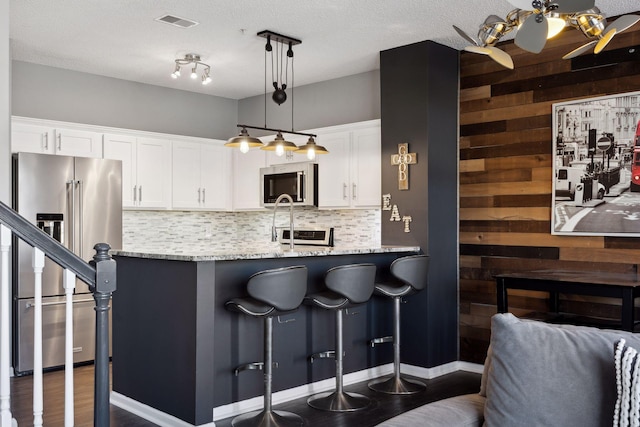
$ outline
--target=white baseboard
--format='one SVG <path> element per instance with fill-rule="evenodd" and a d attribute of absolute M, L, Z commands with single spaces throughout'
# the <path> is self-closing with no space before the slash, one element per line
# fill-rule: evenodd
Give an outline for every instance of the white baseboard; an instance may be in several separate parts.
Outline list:
<path fill-rule="evenodd" d="M 194 427 L 193 425 L 158 410 L 136 401 L 116 392 L 111 392 L 111 403 L 119 407 L 137 415 L 162 427 Z M 405 374 L 426 379 L 431 379 L 461 370 L 481 374 L 484 366 L 467 362 L 455 361 L 449 363 L 430 368 L 401 364 L 401 371 Z M 272 394 L 272 401 L 275 405 L 333 389 L 335 385 L 335 378 L 327 379 L 277 392 Z M 263 396 L 258 396 L 253 398 L 213 408 L 212 422 L 197 427 L 215 427 L 215 421 L 231 417 L 248 412 L 261 409 L 263 404 Z M 344 375 L 343 382 L 345 386 L 373 379 L 393 373 L 393 364 L 389 363 L 372 368 Z"/>
<path fill-rule="evenodd" d="M 194 427 L 194 425 L 186 422 L 166 413 L 134 400 L 119 393 L 112 391 L 110 395 L 110 403 L 125 410 L 141 417 L 162 427 Z M 215 422 L 208 423 L 199 425 L 198 427 L 215 427 Z"/>

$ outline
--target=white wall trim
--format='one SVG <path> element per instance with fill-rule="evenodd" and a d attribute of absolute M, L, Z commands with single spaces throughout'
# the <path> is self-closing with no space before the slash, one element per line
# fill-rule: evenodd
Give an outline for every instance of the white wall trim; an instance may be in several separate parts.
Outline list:
<path fill-rule="evenodd" d="M 117 392 L 112 391 L 110 395 L 110 403 L 116 406 L 141 417 L 162 427 L 193 427 L 195 426 L 166 413 L 134 400 Z M 199 425 L 197 427 L 215 427 L 215 423 L 213 422 Z"/>
<path fill-rule="evenodd" d="M 119 407 L 137 415 L 162 427 L 192 427 L 194 426 L 163 412 L 136 401 L 116 392 L 111 391 L 111 404 Z M 430 368 L 401 364 L 401 371 L 405 374 L 422 378 L 429 380 L 458 371 L 465 371 L 482 374 L 483 370 L 483 365 L 459 361 L 449 363 Z M 333 389 L 335 385 L 335 377 L 277 392 L 272 395 L 272 401 L 275 405 Z M 263 404 L 263 396 L 259 396 L 252 398 L 213 408 L 212 415 L 214 421 L 197 427 L 215 427 L 215 421 L 231 417 L 248 412 L 261 409 Z M 394 365 L 390 363 L 372 368 L 344 375 L 343 382 L 345 386 L 374 379 L 383 376 L 392 374 Z"/>

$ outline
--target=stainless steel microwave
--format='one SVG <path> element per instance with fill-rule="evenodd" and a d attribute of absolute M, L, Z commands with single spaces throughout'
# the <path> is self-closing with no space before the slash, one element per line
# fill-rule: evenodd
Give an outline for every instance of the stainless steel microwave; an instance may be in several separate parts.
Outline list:
<path fill-rule="evenodd" d="M 260 200 L 262 206 L 268 207 L 274 205 L 277 198 L 282 194 L 288 194 L 294 200 L 294 205 L 309 206 L 318 206 L 318 164 L 310 162 L 299 162 L 297 163 L 291 163 L 279 164 L 260 169 L 261 196 Z"/>

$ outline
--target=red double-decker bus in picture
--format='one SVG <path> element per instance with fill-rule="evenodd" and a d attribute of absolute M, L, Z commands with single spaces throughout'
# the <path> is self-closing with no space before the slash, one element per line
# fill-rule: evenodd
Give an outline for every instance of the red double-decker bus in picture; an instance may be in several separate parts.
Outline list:
<path fill-rule="evenodd" d="M 633 155 L 631 167 L 631 174 L 630 191 L 636 192 L 640 192 L 640 122 L 639 120 L 636 130 L 634 140 L 633 151 Z"/>

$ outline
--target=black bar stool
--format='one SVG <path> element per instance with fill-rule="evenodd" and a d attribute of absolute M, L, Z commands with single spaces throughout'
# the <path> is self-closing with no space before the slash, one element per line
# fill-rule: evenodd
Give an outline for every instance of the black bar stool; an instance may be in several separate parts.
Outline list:
<path fill-rule="evenodd" d="M 377 338 L 370 341 L 372 347 L 379 343 L 393 342 L 394 352 L 394 375 L 389 379 L 382 378 L 369 382 L 368 387 L 373 390 L 389 394 L 413 394 L 426 389 L 426 385 L 419 381 L 402 378 L 400 374 L 400 305 L 402 297 L 422 290 L 426 287 L 429 264 L 429 259 L 427 255 L 416 255 L 399 258 L 393 261 L 390 268 L 393 277 L 398 280 L 396 282 L 375 284 L 374 294 L 393 298 L 394 310 L 393 316 L 394 328 L 394 335 L 381 338 Z"/>
<path fill-rule="evenodd" d="M 307 268 L 303 265 L 262 271 L 251 276 L 247 283 L 247 291 L 250 297 L 240 298 L 235 298 L 225 303 L 226 308 L 233 311 L 264 319 L 264 359 L 262 363 L 251 363 L 240 366 L 235 371 L 236 375 L 244 369 L 264 369 L 264 402 L 263 409 L 238 416 L 232 420 L 232 426 L 267 426 L 271 427 L 282 426 L 301 426 L 305 423 L 300 416 L 289 412 L 272 410 L 272 378 L 273 362 L 272 358 L 273 342 L 273 317 L 296 310 L 302 302 L 307 288 Z"/>
<path fill-rule="evenodd" d="M 367 263 L 339 266 L 329 269 L 325 274 L 324 280 L 327 290 L 309 295 L 305 299 L 305 303 L 325 309 L 335 311 L 336 322 L 335 327 L 335 350 L 315 354 L 311 356 L 311 362 L 316 358 L 325 358 L 334 357 L 336 369 L 336 391 L 316 394 L 310 397 L 307 402 L 312 408 L 336 412 L 343 412 L 354 411 L 366 408 L 370 403 L 370 399 L 366 396 L 354 393 L 348 393 L 343 390 L 343 333 L 342 322 L 344 309 L 367 302 L 372 295 L 375 283 L 376 265 Z"/>

